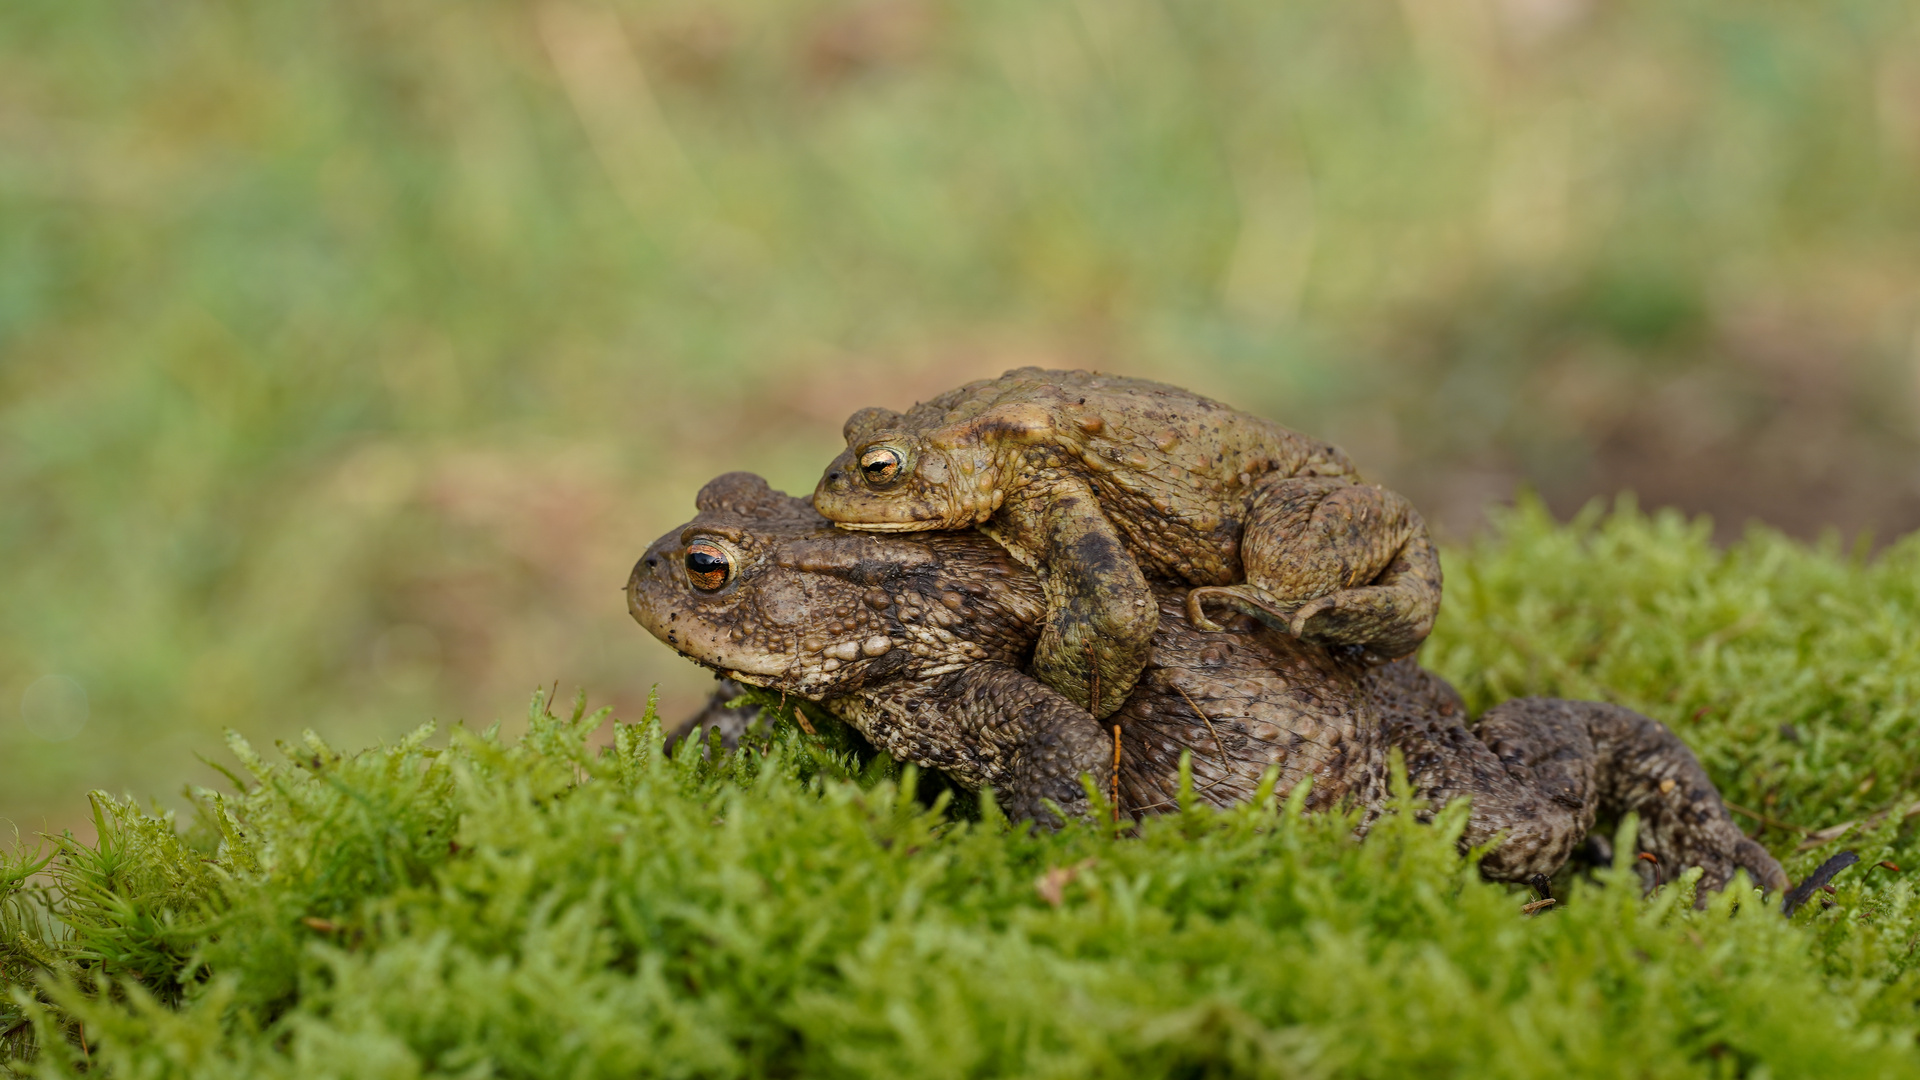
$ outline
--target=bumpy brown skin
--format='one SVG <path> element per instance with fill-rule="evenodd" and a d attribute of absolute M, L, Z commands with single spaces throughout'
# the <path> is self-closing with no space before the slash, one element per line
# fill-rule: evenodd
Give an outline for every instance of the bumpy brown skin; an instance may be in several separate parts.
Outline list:
<path fill-rule="evenodd" d="M 1435 807 L 1462 795 L 1473 799 L 1466 847 L 1504 839 L 1481 863 L 1485 876 L 1529 882 L 1557 871 L 1597 818 L 1634 811 L 1641 815 L 1640 845 L 1671 871 L 1700 864 L 1708 887 L 1721 887 L 1739 866 L 1769 889 L 1786 884 L 1778 863 L 1737 830 L 1692 753 L 1658 723 L 1614 706 L 1540 699 L 1509 702 L 1487 713 L 1476 735 L 1453 688 L 1408 659 L 1377 666 L 1275 631 L 1244 615 L 1217 632 L 1197 629 L 1185 617 L 1182 589 L 1152 585 L 1160 617 L 1148 664 L 1130 697 L 1104 724 L 1021 669 L 1042 629 L 1045 595 L 1039 580 L 988 539 L 967 531 L 888 538 L 834 531 L 800 500 L 773 492 L 756 476 L 729 473 L 702 489 L 697 519 L 656 542 L 636 566 L 628 587 L 631 612 L 642 625 L 692 659 L 740 680 L 818 700 L 894 756 L 944 770 L 965 785 L 991 784 L 1014 817 L 1050 821 L 1049 800 L 1069 815 L 1087 812 L 1082 773 L 1106 787 L 1111 778 L 1114 724 L 1121 728 L 1120 806 L 1134 816 L 1175 806 L 1181 751 L 1189 751 L 1196 795 L 1218 806 L 1250 799 L 1268 767 L 1278 769 L 1280 796 L 1308 778 L 1311 809 L 1353 802 L 1375 816 L 1388 800 L 1389 754 L 1401 750 L 1415 791 Z M 734 562 L 724 586 L 697 589 L 683 563 L 690 545 L 723 544 Z"/>
<path fill-rule="evenodd" d="M 959 388 L 903 413 L 863 409 L 846 424 L 847 450 L 826 470 L 813 501 L 824 516 L 849 529 L 895 532 L 980 527 L 1041 575 L 1048 613 L 1032 665 L 1036 675 L 1077 702 L 1105 717 L 1125 700 L 1150 653 L 1159 607 L 1147 583 L 1149 577 L 1194 585 L 1185 609 L 1195 626 L 1216 628 L 1203 609 L 1210 604 L 1249 613 L 1309 642 L 1347 646 L 1374 663 L 1413 652 L 1431 629 L 1440 596 L 1440 570 L 1424 523 L 1404 498 L 1364 482 L 1341 450 L 1173 386 L 1124 377 L 1025 368 Z"/>

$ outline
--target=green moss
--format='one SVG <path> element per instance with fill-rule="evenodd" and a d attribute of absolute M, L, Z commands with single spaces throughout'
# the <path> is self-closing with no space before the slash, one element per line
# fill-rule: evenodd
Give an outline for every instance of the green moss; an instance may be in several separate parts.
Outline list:
<path fill-rule="evenodd" d="M 1792 920 L 1741 887 L 1694 912 L 1686 880 L 1643 898 L 1629 872 L 1572 881 L 1559 908 L 1526 918 L 1526 895 L 1482 882 L 1455 853 L 1462 807 L 1426 827 L 1397 814 L 1356 845 L 1349 818 L 1269 808 L 1189 809 L 1122 835 L 1093 824 L 1038 837 L 1008 826 L 989 799 L 958 815 L 917 776 L 784 724 L 736 754 L 659 756 L 653 721 L 605 727 L 605 714 L 553 716 L 539 697 L 524 739 L 458 730 L 438 749 L 425 727 L 397 745 L 342 755 L 311 735 L 269 763 L 238 740 L 235 791 L 199 791 L 188 827 L 96 795 L 99 842 L 19 847 L 0 870 L 0 1023 L 8 1068 L 21 1075 L 216 1076 L 1373 1076 L 1920 1076 L 1916 904 L 1908 874 L 1920 852 L 1900 812 L 1916 798 L 1913 681 L 1920 540 L 1905 540 L 1871 561 L 1758 533 L 1723 553 L 1689 522 L 1625 509 L 1560 527 L 1525 505 L 1489 540 L 1449 559 L 1447 614 L 1427 653 L 1477 704 L 1542 691 L 1622 700 L 1677 725 L 1732 797 L 1783 823 L 1765 837 L 1799 875 L 1837 845 L 1793 853 L 1802 831 L 1862 819 L 1844 840 L 1866 860 Z"/>

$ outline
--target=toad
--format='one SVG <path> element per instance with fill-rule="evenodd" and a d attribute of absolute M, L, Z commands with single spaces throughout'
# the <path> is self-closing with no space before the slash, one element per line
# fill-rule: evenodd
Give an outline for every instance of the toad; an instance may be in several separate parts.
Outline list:
<path fill-rule="evenodd" d="M 657 540 L 637 563 L 628 584 L 629 609 L 640 624 L 682 654 L 730 678 L 815 700 L 895 758 L 942 770 L 965 787 L 990 786 L 1011 817 L 1046 822 L 1091 810 L 1086 776 L 1135 817 L 1177 806 L 1182 752 L 1187 752 L 1195 797 L 1220 806 L 1254 798 L 1268 769 L 1277 772 L 1277 798 L 1307 780 L 1309 809 L 1357 804 L 1365 826 L 1389 801 L 1390 753 L 1399 750 L 1415 793 L 1433 808 L 1462 795 L 1473 800 L 1462 848 L 1501 840 L 1480 865 L 1488 878 L 1544 885 L 1600 818 L 1640 815 L 1639 845 L 1670 874 L 1687 865 L 1703 866 L 1706 886 L 1722 887 L 1739 867 L 1769 889 L 1786 884 L 1780 865 L 1732 824 L 1714 786 L 1690 751 L 1660 723 L 1615 705 L 1543 699 L 1511 700 L 1487 712 L 1473 728 L 1454 688 L 1407 658 L 1377 666 L 1238 615 L 1214 630 L 1190 623 L 1182 588 L 1168 582 L 1149 583 L 1159 619 L 1142 677 L 1106 724 L 1023 670 L 1046 623 L 1048 595 L 1039 577 L 990 539 L 970 529 L 889 536 L 836 530 L 804 500 L 773 491 L 758 476 L 733 472 L 701 489 L 695 520 Z"/>
<path fill-rule="evenodd" d="M 1308 642 L 1348 646 L 1374 661 L 1410 655 L 1429 632 L 1439 604 L 1441 572 L 1423 521 L 1404 497 L 1365 482 L 1340 449 L 1184 390 L 1144 380 L 1083 372 L 1023 368 L 943 394 L 902 414 L 874 407 L 856 412 L 844 428 L 847 449 L 828 467 L 813 496 L 816 510 L 844 528 L 888 533 L 980 527 L 1040 575 L 1047 612 L 1032 668 L 1047 684 L 1102 717 L 1119 708 L 1148 659 L 1160 610 L 1148 577 L 1198 586 L 1186 595 L 1187 619 L 1199 630 L 1219 629 L 1206 612 L 1211 605 L 1251 614 Z"/>

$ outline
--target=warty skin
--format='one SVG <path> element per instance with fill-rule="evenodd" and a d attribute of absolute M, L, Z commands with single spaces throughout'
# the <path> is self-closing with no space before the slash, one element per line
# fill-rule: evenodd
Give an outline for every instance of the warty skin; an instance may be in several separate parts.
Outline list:
<path fill-rule="evenodd" d="M 1640 814 L 1640 845 L 1670 873 L 1699 864 L 1707 887 L 1721 887 L 1739 866 L 1770 889 L 1786 884 L 1780 865 L 1732 824 L 1713 785 L 1686 746 L 1656 721 L 1612 705 L 1543 699 L 1512 700 L 1488 712 L 1473 729 L 1454 688 L 1408 659 L 1378 665 L 1278 632 L 1245 615 L 1212 632 L 1188 623 L 1182 589 L 1162 582 L 1152 586 L 1160 618 L 1147 665 L 1125 703 L 1103 722 L 1024 671 L 1046 616 L 1045 591 L 1035 575 L 988 538 L 970 530 L 883 536 L 834 530 L 803 500 L 774 492 L 757 476 L 734 472 L 709 483 L 698 496 L 699 516 L 655 542 L 635 566 L 628 588 L 630 611 L 644 627 L 684 655 L 731 678 L 816 700 L 895 757 L 942 770 L 967 787 L 991 785 L 1011 816 L 1051 822 L 1050 802 L 1068 815 L 1088 812 L 1083 773 L 1105 789 L 1112 774 L 1114 725 L 1120 736 L 1119 804 L 1137 816 L 1175 805 L 1181 751 L 1190 751 L 1196 795 L 1219 806 L 1247 800 L 1269 767 L 1279 772 L 1278 797 L 1310 778 L 1309 809 L 1352 801 L 1370 822 L 1387 802 L 1389 751 L 1401 750 L 1415 793 L 1435 807 L 1462 795 L 1473 801 L 1463 848 L 1502 840 L 1480 865 L 1489 879 L 1539 882 L 1560 867 L 1598 819 Z M 728 564 L 716 578 L 709 555 L 716 551 Z"/>
<path fill-rule="evenodd" d="M 844 428 L 848 448 L 825 470 L 813 503 L 825 517 L 850 530 L 899 532 L 980 527 L 1041 576 L 1048 612 L 1032 668 L 1046 683 L 1103 717 L 1120 705 L 1147 661 L 1160 608 L 1147 579 L 1198 586 L 1186 596 L 1189 622 L 1214 629 L 1207 607 L 1244 611 L 1309 642 L 1348 646 L 1375 663 L 1412 653 L 1430 630 L 1440 596 L 1440 570 L 1424 522 L 1404 498 L 1364 481 L 1340 449 L 1175 387 L 1126 377 L 1024 368 L 962 387 L 901 413 L 873 407 L 856 412 Z"/>

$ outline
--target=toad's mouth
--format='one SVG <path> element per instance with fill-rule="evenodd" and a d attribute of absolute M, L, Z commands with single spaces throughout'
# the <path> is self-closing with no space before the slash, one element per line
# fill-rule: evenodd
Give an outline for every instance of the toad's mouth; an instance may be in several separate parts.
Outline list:
<path fill-rule="evenodd" d="M 837 527 L 851 531 L 895 533 L 936 530 L 942 528 L 942 522 L 929 520 L 914 520 L 898 522 L 834 522 Z"/>
<path fill-rule="evenodd" d="M 710 665 L 717 673 L 735 681 L 762 688 L 778 688 L 773 685 L 778 681 L 778 676 L 745 671 L 727 667 L 723 665 Z"/>
<path fill-rule="evenodd" d="M 790 664 L 775 672 L 736 669 L 720 664 L 705 663 L 704 665 L 722 675 L 744 684 L 775 691 L 812 701 L 820 701 L 833 685 L 833 680 L 815 667 L 805 668 Z"/>
<path fill-rule="evenodd" d="M 764 686 L 770 685 L 788 674 L 793 666 L 783 657 L 762 657 L 744 658 L 736 656 L 716 656 L 711 659 L 703 659 L 696 653 L 688 653 L 695 660 L 738 681 Z"/>
<path fill-rule="evenodd" d="M 731 641 L 727 633 L 707 625 L 697 617 L 681 620 L 682 609 L 671 603 L 661 603 L 646 590 L 636 589 L 630 602 L 630 612 L 638 623 L 658 640 L 685 658 L 741 682 L 765 686 L 780 678 L 792 665 L 787 656 L 765 654 Z"/>

